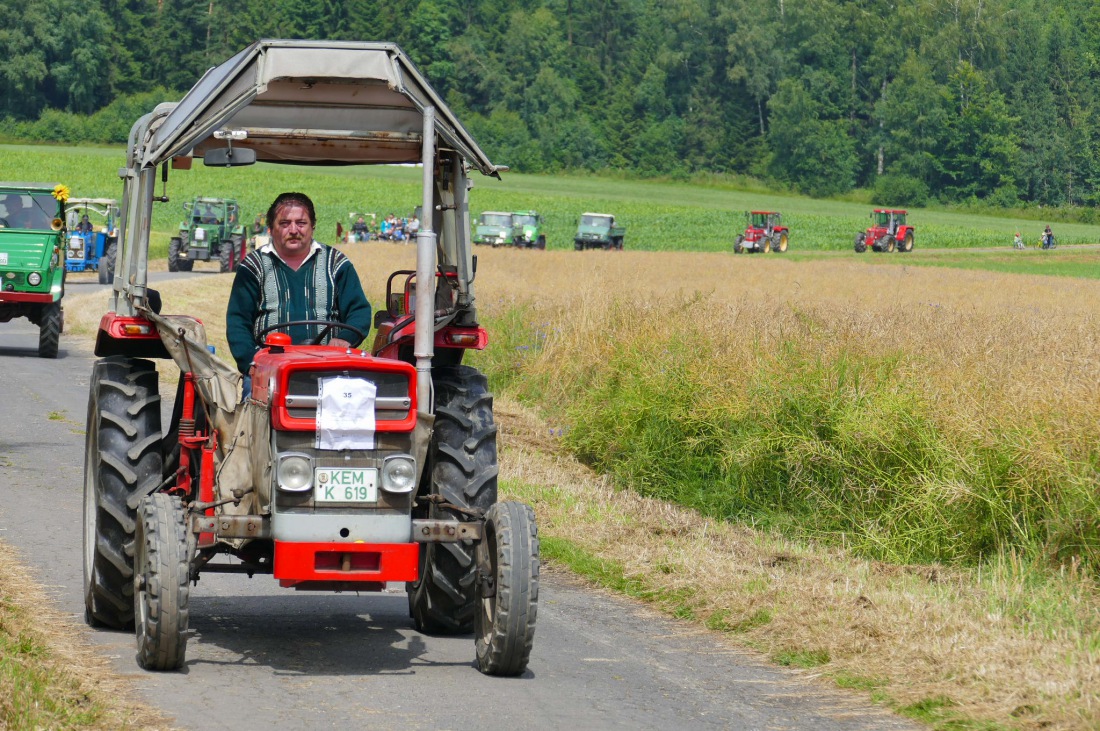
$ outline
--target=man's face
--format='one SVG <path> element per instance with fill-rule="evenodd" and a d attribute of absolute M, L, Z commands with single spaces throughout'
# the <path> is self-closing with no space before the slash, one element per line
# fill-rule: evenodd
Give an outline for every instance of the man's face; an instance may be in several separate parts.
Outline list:
<path fill-rule="evenodd" d="M 280 256 L 285 259 L 290 259 L 302 257 L 309 251 L 313 238 L 313 228 L 306 207 L 290 203 L 277 208 L 271 235 L 274 247 Z"/>

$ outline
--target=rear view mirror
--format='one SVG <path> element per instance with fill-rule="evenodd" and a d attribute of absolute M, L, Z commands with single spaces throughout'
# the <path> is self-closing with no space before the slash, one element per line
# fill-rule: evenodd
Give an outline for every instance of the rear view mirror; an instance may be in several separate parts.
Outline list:
<path fill-rule="evenodd" d="M 226 147 L 213 149 L 206 152 L 203 158 L 204 166 L 225 167 L 244 166 L 254 164 L 256 160 L 256 151 L 251 149 Z"/>

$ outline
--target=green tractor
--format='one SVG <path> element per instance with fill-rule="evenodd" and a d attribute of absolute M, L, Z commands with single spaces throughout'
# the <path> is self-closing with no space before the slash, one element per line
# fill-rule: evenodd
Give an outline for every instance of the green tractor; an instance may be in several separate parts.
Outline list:
<path fill-rule="evenodd" d="M 574 239 L 575 250 L 580 251 L 592 248 L 601 248 L 607 250 L 622 250 L 626 227 L 616 225 L 614 214 L 610 214 L 585 212 L 579 219 Z"/>
<path fill-rule="evenodd" d="M 481 214 L 476 224 L 473 239 L 474 244 L 488 244 L 494 247 L 505 245 L 510 245 L 514 244 L 513 225 L 513 215 L 509 212 L 486 211 Z"/>
<path fill-rule="evenodd" d="M 180 223 L 178 234 L 169 241 L 168 266 L 170 272 L 191 271 L 195 261 L 219 261 L 221 272 L 233 272 L 246 254 L 246 231 L 241 219 L 239 206 L 235 200 L 209 197 L 197 197 L 191 202 L 183 204 L 187 219 Z"/>
<path fill-rule="evenodd" d="M 0 322 L 7 322 L 18 317 L 25 317 L 39 327 L 38 357 L 56 359 L 63 325 L 62 297 L 64 293 L 65 268 L 63 258 L 65 235 L 65 201 L 68 197 L 68 190 L 64 185 L 49 183 L 14 183 L 0 182 Z"/>
<path fill-rule="evenodd" d="M 544 250 L 546 246 L 546 240 L 542 230 L 543 222 L 541 216 L 535 211 L 520 211 L 512 213 L 513 229 L 513 241 L 516 247 Z"/>

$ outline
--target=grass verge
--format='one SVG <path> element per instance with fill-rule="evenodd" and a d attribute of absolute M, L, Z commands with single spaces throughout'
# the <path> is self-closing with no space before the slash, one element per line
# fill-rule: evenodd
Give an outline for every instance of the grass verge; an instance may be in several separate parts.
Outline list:
<path fill-rule="evenodd" d="M 106 662 L 91 649 L 72 625 L 53 610 L 43 589 L 33 581 L 11 548 L 0 541 L 0 728 L 16 730 L 47 729 L 153 729 L 170 727 L 160 714 L 134 701 L 127 684 L 110 672 Z"/>

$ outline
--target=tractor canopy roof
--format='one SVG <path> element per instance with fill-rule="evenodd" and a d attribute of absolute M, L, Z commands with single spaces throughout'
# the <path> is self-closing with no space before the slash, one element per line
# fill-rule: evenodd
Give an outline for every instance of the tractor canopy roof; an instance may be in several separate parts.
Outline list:
<path fill-rule="evenodd" d="M 178 103 L 160 105 L 155 113 L 168 113 L 132 153 L 132 163 L 148 169 L 177 156 L 200 155 L 231 142 L 233 147 L 254 150 L 258 161 L 324 165 L 406 163 L 421 163 L 424 110 L 435 107 L 435 129 L 443 147 L 452 148 L 481 173 L 494 176 L 506 169 L 493 164 L 402 50 L 395 44 L 351 41 L 263 40 L 253 43 L 222 64 L 209 70 Z"/>
<path fill-rule="evenodd" d="M 60 183 L 42 183 L 20 182 L 0 182 L 0 191 L 22 192 L 29 193 L 38 193 L 42 192 L 51 193 Z"/>
<path fill-rule="evenodd" d="M 586 212 L 581 216 L 590 217 L 614 218 L 613 214 L 598 213 Z"/>
<path fill-rule="evenodd" d="M 750 211 L 751 214 L 756 215 L 774 215 L 778 213 L 777 211 Z"/>
<path fill-rule="evenodd" d="M 105 207 L 117 207 L 118 203 L 117 199 L 97 198 L 78 198 L 72 197 L 67 200 L 67 205 L 69 208 L 78 207 L 88 207 L 92 206 Z"/>
<path fill-rule="evenodd" d="M 907 210 L 897 209 L 875 209 L 874 213 L 899 214 L 903 215 L 907 214 Z"/>

